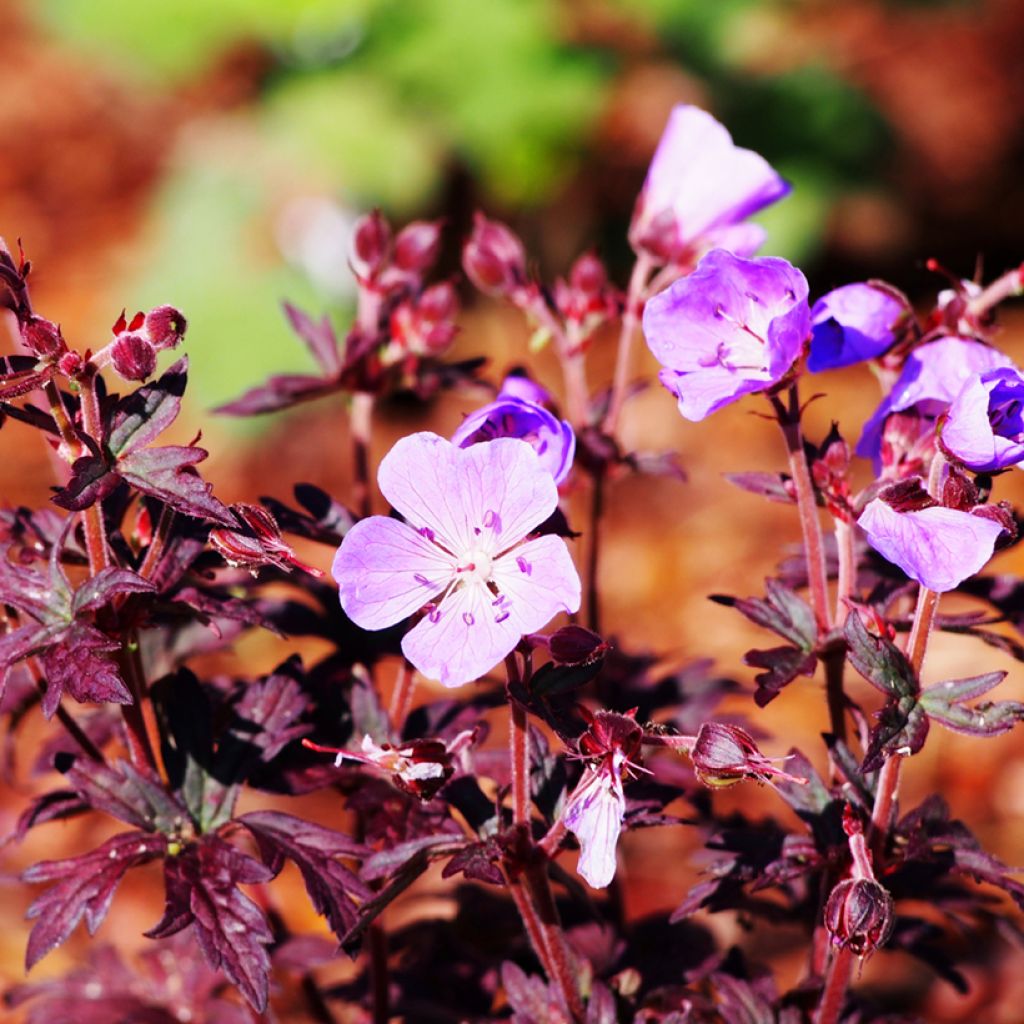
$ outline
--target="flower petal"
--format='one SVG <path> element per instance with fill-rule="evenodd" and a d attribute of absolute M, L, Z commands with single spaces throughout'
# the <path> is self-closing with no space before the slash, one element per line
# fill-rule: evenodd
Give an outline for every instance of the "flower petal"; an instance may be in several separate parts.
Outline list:
<path fill-rule="evenodd" d="M 423 432 L 401 438 L 382 461 L 378 475 L 379 486 L 386 499 L 416 527 L 427 527 L 446 548 L 460 554 L 484 545 L 497 553 L 525 537 L 533 527 L 546 520 L 558 503 L 557 487 L 528 442 L 513 438 L 503 438 L 461 449 L 435 434 Z"/>
<path fill-rule="evenodd" d="M 363 629 L 376 630 L 391 626 L 415 612 L 441 592 L 453 576 L 454 565 L 451 559 L 410 525 L 388 517 L 374 516 L 357 522 L 348 532 L 335 556 L 331 572 L 338 584 L 342 607 L 351 620 Z"/>
<path fill-rule="evenodd" d="M 616 849 L 625 810 L 625 801 L 621 783 L 614 769 L 589 767 L 567 803 L 563 819 L 566 828 L 575 835 L 582 848 L 577 870 L 592 888 L 603 888 L 610 884 L 616 869 Z"/>
<path fill-rule="evenodd" d="M 948 592 L 978 572 L 992 556 L 995 543 L 1004 529 L 997 522 L 958 510 L 937 506 L 910 512 L 898 512 L 880 499 L 874 499 L 865 508 L 858 520 L 870 544 L 888 560 L 898 566 L 910 577 L 929 589 L 938 592 Z"/>
<path fill-rule="evenodd" d="M 495 560 L 492 569 L 492 578 L 500 593 L 499 615 L 507 615 L 520 637 L 543 628 L 559 612 L 573 613 L 579 609 L 581 598 L 581 582 L 566 544 L 559 536 L 547 535 L 526 542 Z"/>
<path fill-rule="evenodd" d="M 503 660 L 515 647 L 522 635 L 511 617 L 503 617 L 492 602 L 496 599 L 484 585 L 470 583 L 455 590 L 429 615 L 425 617 L 402 639 L 402 650 L 409 661 L 427 678 L 438 681 L 448 687 L 456 687 L 480 678 Z"/>

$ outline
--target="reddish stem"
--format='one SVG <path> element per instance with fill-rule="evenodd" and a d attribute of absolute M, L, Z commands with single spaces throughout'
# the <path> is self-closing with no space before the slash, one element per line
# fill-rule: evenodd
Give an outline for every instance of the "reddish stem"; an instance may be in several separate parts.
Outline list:
<path fill-rule="evenodd" d="M 369 455 L 374 399 L 373 395 L 365 392 L 357 392 L 352 395 L 349 413 L 349 419 L 353 445 L 353 494 L 354 504 L 360 517 L 365 518 L 371 515 L 372 509 L 369 464 Z"/>
<path fill-rule="evenodd" d="M 847 946 L 837 949 L 831 961 L 816 1018 L 814 1024 L 835 1024 L 839 1021 L 852 969 L 853 955 Z"/>
<path fill-rule="evenodd" d="M 67 413 L 60 391 L 56 383 L 51 378 L 44 386 L 51 414 L 57 427 L 62 443 L 59 449 L 59 453 L 64 460 L 71 463 L 85 451 Z"/>
<path fill-rule="evenodd" d="M 410 663 L 403 659 L 398 671 L 389 706 L 389 717 L 392 732 L 397 740 L 401 737 L 403 728 L 409 713 L 415 688 L 416 671 Z"/>
<path fill-rule="evenodd" d="M 90 573 L 93 577 L 110 565 L 108 545 L 101 501 L 97 500 L 82 513 L 84 525 L 87 553 L 89 561 Z M 89 369 L 80 380 L 80 397 L 82 424 L 85 434 L 97 444 L 102 444 L 103 436 L 101 416 L 98 398 L 95 387 L 95 370 Z"/>
<path fill-rule="evenodd" d="M 639 325 L 643 303 L 654 264 L 648 256 L 640 254 L 635 262 L 629 281 L 622 318 L 614 373 L 608 407 L 603 425 L 604 433 L 614 437 L 624 401 L 630 368 L 632 344 Z"/>
<path fill-rule="evenodd" d="M 982 315 L 1009 298 L 1021 295 L 1024 290 L 1024 264 L 1002 275 L 985 288 L 979 296 L 967 302 L 967 312 L 976 317 Z"/>
<path fill-rule="evenodd" d="M 591 478 L 590 533 L 590 542 L 588 554 L 587 589 L 587 623 L 589 628 L 596 633 L 601 633 L 601 623 L 599 577 L 600 531 L 604 507 L 605 477 L 603 469 L 597 468 Z"/>

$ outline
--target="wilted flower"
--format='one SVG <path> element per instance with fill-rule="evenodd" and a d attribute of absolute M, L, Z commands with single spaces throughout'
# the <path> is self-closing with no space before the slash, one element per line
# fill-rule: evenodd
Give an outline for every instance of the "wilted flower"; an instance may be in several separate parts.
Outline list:
<path fill-rule="evenodd" d="M 1015 368 L 999 368 L 970 377 L 951 405 L 941 430 L 942 445 L 952 455 L 969 468 L 979 472 L 991 472 L 1019 464 L 1024 458 L 1024 376 Z"/>
<path fill-rule="evenodd" d="M 402 648 L 409 661 L 426 676 L 451 687 L 475 680 L 499 663 L 526 634 L 537 631 L 560 611 L 575 612 L 580 604 L 580 582 L 564 540 L 550 535 L 529 539 L 528 534 L 554 511 L 559 497 L 554 482 L 528 443 L 510 437 L 461 449 L 434 434 L 423 432 L 401 439 L 382 460 L 377 477 L 382 494 L 407 520 L 375 516 L 360 521 L 347 533 L 333 563 L 343 609 L 356 624 L 368 630 L 385 629 L 425 607 L 427 614 L 403 637 Z"/>
<path fill-rule="evenodd" d="M 594 889 L 606 887 L 614 876 L 616 865 L 616 848 L 625 810 L 623 774 L 629 770 L 642 771 L 638 763 L 643 732 L 631 716 L 604 711 L 595 713 L 590 727 L 578 742 L 581 754 L 591 760 L 565 806 L 562 822 L 576 837 L 582 847 L 577 870 Z"/>
<path fill-rule="evenodd" d="M 270 564 L 288 573 L 294 567 L 318 577 L 323 575 L 322 571 L 299 560 L 292 548 L 283 541 L 280 528 L 273 515 L 261 506 L 247 503 L 236 503 L 229 507 L 239 525 L 238 530 L 219 526 L 212 529 L 209 535 L 210 543 L 230 565 L 254 570 Z"/>
<path fill-rule="evenodd" d="M 895 385 L 866 424 L 856 448 L 856 454 L 876 460 L 876 472 L 880 467 L 881 438 L 886 419 L 891 413 L 914 409 L 922 416 L 934 421 L 951 403 L 971 376 L 988 370 L 1013 366 L 1012 361 L 1002 353 L 980 342 L 953 336 L 946 336 L 919 347 L 910 354 Z"/>
<path fill-rule="evenodd" d="M 780 381 L 799 358 L 810 329 L 807 282 L 800 271 L 781 258 L 746 260 L 720 249 L 706 254 L 693 274 L 680 279 L 647 302 L 643 317 L 644 334 L 652 352 L 665 368 L 659 375 L 660 382 L 678 398 L 679 410 L 685 418 L 697 421 L 746 394 L 767 389 Z"/>
<path fill-rule="evenodd" d="M 706 785 L 717 788 L 728 786 L 747 779 L 763 782 L 770 781 L 772 777 L 779 777 L 801 783 L 805 780 L 795 778 L 777 767 L 759 751 L 752 737 L 740 727 L 716 722 L 705 722 L 700 728 L 690 754 L 697 778 Z"/>
<path fill-rule="evenodd" d="M 575 436 L 569 422 L 558 419 L 541 404 L 516 396 L 516 390 L 521 388 L 520 377 L 509 377 L 494 401 L 468 415 L 453 435 L 452 442 L 462 448 L 499 437 L 514 437 L 527 441 L 535 450 L 543 466 L 552 476 L 556 484 L 563 481 L 571 469 L 575 450 Z"/>
<path fill-rule="evenodd" d="M 952 590 L 979 571 L 992 556 L 996 542 L 1004 527 L 993 519 L 961 510 L 933 504 L 929 507 L 898 509 L 889 504 L 883 495 L 868 503 L 858 520 L 869 544 L 913 579 L 932 591 L 943 592 Z"/>
<path fill-rule="evenodd" d="M 790 187 L 757 152 L 735 146 L 727 129 L 710 114 L 694 106 L 678 105 L 671 112 L 634 210 L 629 236 L 635 250 L 645 250 L 662 263 L 692 264 L 706 251 L 720 246 L 744 257 L 753 254 L 763 242 L 766 234 L 759 226 L 742 223 L 746 218 L 789 193 Z"/>
<path fill-rule="evenodd" d="M 834 944 L 848 948 L 859 957 L 868 956 L 885 943 L 892 930 L 894 918 L 893 900 L 887 890 L 872 878 L 848 878 L 838 883 L 832 891 L 826 904 L 824 922 Z"/>
<path fill-rule="evenodd" d="M 877 357 L 893 346 L 912 320 L 912 311 L 905 297 L 886 287 L 870 282 L 845 285 L 822 296 L 811 309 L 812 339 L 807 366 L 812 373 L 848 365 Z"/>

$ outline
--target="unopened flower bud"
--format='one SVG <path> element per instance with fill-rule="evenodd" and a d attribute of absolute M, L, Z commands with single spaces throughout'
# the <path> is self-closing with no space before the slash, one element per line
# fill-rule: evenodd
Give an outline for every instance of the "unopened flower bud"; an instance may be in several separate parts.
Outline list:
<path fill-rule="evenodd" d="M 353 247 L 353 263 L 357 274 L 363 278 L 373 278 L 382 268 L 389 254 L 392 239 L 390 226 L 379 210 L 375 210 L 360 218 L 355 227 Z"/>
<path fill-rule="evenodd" d="M 395 244 L 394 263 L 399 269 L 413 273 L 424 272 L 433 265 L 437 258 L 440 246 L 441 228 L 440 222 L 414 221 L 402 229 L 396 237 Z"/>
<path fill-rule="evenodd" d="M 66 345 L 62 336 L 59 326 L 42 317 L 31 315 L 22 323 L 21 328 L 22 339 L 26 346 L 36 355 L 42 358 L 51 358 L 57 356 L 66 351 Z"/>
<path fill-rule="evenodd" d="M 144 325 L 150 340 L 157 350 L 176 347 L 183 337 L 187 327 L 187 322 L 184 316 L 174 307 L 167 305 L 163 305 L 150 310 L 145 316 Z"/>
<path fill-rule="evenodd" d="M 561 665 L 577 665 L 590 664 L 604 655 L 608 649 L 608 645 L 599 634 L 579 626 L 571 625 L 556 630 L 549 639 L 549 646 L 553 661 Z"/>
<path fill-rule="evenodd" d="M 725 787 L 747 779 L 767 782 L 773 775 L 800 782 L 776 767 L 760 752 L 751 736 L 738 726 L 712 722 L 702 724 L 691 752 L 691 757 L 696 775 L 701 782 L 712 787 Z"/>
<path fill-rule="evenodd" d="M 478 212 L 475 217 L 473 232 L 463 249 L 463 266 L 467 274 L 477 288 L 488 294 L 500 297 L 509 297 L 514 290 L 526 282 L 526 254 L 522 242 L 507 226 L 499 222 L 489 220 L 482 214 Z"/>
<path fill-rule="evenodd" d="M 870 878 L 849 878 L 837 884 L 830 894 L 825 910 L 824 923 L 835 945 L 849 949 L 859 957 L 869 956 L 887 941 L 893 927 L 894 907 L 890 894 L 880 883 Z"/>
<path fill-rule="evenodd" d="M 606 270 L 600 259 L 592 253 L 588 252 L 579 257 L 570 269 L 569 282 L 572 288 L 589 296 L 598 296 L 607 286 L 608 282 Z"/>
<path fill-rule="evenodd" d="M 126 332 L 117 337 L 111 346 L 111 359 L 115 370 L 123 378 L 130 381 L 142 381 L 151 376 L 156 367 L 157 357 L 157 349 L 147 338 L 138 333 Z"/>
<path fill-rule="evenodd" d="M 454 318 L 458 312 L 458 298 L 453 285 L 449 282 L 441 282 L 426 289 L 419 298 L 416 304 L 420 316 L 428 321 L 438 322 Z"/>
<path fill-rule="evenodd" d="M 81 372 L 84 362 L 81 354 L 75 351 L 65 351 L 58 361 L 58 368 L 61 373 L 69 378 L 74 378 Z"/>

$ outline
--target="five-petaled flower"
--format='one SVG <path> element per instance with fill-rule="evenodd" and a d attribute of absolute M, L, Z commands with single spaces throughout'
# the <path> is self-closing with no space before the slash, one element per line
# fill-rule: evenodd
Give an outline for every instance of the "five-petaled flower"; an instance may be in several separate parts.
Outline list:
<path fill-rule="evenodd" d="M 647 302 L 643 317 L 643 329 L 649 348 L 664 368 L 659 375 L 660 382 L 677 397 L 681 415 L 695 422 L 746 394 L 766 390 L 780 382 L 800 356 L 811 327 L 807 283 L 802 273 L 780 257 L 746 260 L 720 249 L 706 254 L 693 274 L 680 279 Z"/>
<path fill-rule="evenodd" d="M 764 228 L 745 222 L 746 218 L 788 194 L 791 188 L 758 153 L 735 145 L 728 130 L 710 114 L 694 106 L 677 105 L 671 113 L 651 163 L 633 215 L 629 236 L 634 249 L 645 251 L 660 262 L 691 266 L 706 251 L 720 246 L 745 257 L 754 253 L 765 240 Z"/>
<path fill-rule="evenodd" d="M 451 687 L 479 678 L 505 658 L 524 635 L 539 630 L 559 612 L 575 612 L 580 605 L 581 583 L 564 540 L 554 536 L 528 537 L 557 507 L 557 485 L 527 442 L 507 437 L 461 449 L 433 433 L 421 432 L 401 439 L 382 460 L 377 477 L 381 492 L 406 521 L 376 515 L 360 521 L 348 532 L 332 564 L 344 611 L 358 626 L 370 630 L 384 629 L 425 608 L 424 616 L 402 639 L 403 654 L 424 675 Z"/>
<path fill-rule="evenodd" d="M 1020 464 L 1024 459 L 1024 378 L 1016 368 L 997 368 L 972 376 L 965 384 L 951 405 L 941 430 L 942 446 L 965 466 L 978 472 L 992 472 Z"/>

